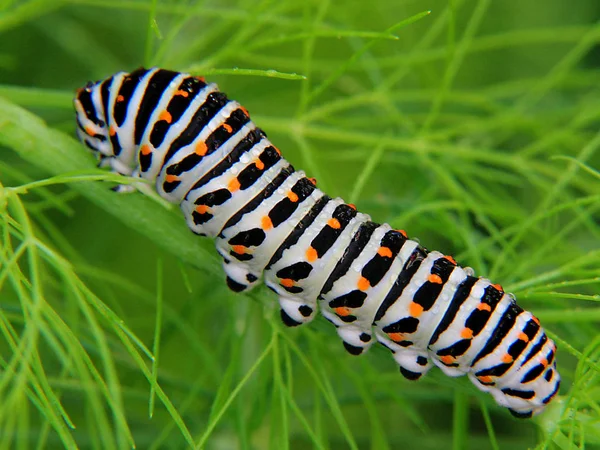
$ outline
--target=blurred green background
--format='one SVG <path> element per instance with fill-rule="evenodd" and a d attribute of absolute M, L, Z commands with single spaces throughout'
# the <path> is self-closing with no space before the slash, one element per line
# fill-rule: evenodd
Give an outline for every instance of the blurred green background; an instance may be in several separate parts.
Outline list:
<path fill-rule="evenodd" d="M 600 88 L 600 4 L 595 0 L 560 1 L 428 0 L 319 1 L 0 0 L 0 393 L 0 448 L 120 448 L 299 449 L 452 449 L 600 448 L 599 320 L 600 250 Z M 417 383 L 403 379 L 388 352 L 378 346 L 360 358 L 346 354 L 332 326 L 320 317 L 311 325 L 289 330 L 280 324 L 274 295 L 264 287 L 244 296 L 228 292 L 211 243 L 191 235 L 178 211 L 140 194 L 116 195 L 108 189 L 115 179 L 96 169 L 93 157 L 75 140 L 71 98 L 76 87 L 143 64 L 203 74 L 248 108 L 254 120 L 292 163 L 318 179 L 320 189 L 354 203 L 377 220 L 404 229 L 429 249 L 438 249 L 518 295 L 520 305 L 535 312 L 557 343 L 562 384 L 561 397 L 536 419 L 518 421 L 464 379 L 445 378 L 436 368 Z"/>

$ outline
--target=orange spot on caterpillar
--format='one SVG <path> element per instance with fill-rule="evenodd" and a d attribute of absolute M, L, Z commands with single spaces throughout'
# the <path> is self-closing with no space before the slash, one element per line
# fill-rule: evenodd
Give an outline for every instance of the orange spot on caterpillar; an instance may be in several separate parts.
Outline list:
<path fill-rule="evenodd" d="M 461 332 L 461 337 L 464 339 L 472 339 L 473 335 L 473 330 L 467 327 L 465 327 Z"/>
<path fill-rule="evenodd" d="M 250 115 L 248 111 L 244 106 L 240 106 L 239 110 L 240 109 L 247 117 L 250 117 Z"/>
<path fill-rule="evenodd" d="M 281 156 L 281 152 L 277 147 L 273 147 L 278 155 Z"/>
<path fill-rule="evenodd" d="M 263 162 L 259 159 L 256 159 L 254 162 L 254 164 L 258 170 L 263 170 L 265 166 Z"/>
<path fill-rule="evenodd" d="M 362 277 L 358 280 L 357 285 L 358 289 L 362 290 L 360 291 L 365 291 L 371 287 L 370 283 L 367 278 L 363 277 Z"/>
<path fill-rule="evenodd" d="M 310 246 L 306 252 L 306 257 L 309 262 L 313 262 L 317 260 L 318 259 L 318 255 L 317 250 Z"/>
<path fill-rule="evenodd" d="M 405 337 L 403 333 L 395 332 L 390 332 L 392 333 L 387 333 L 388 336 L 392 341 L 397 342 L 401 342 L 405 340 Z"/>
<path fill-rule="evenodd" d="M 109 128 L 109 134 L 112 138 L 113 137 L 115 136 L 117 132 L 115 127 L 111 125 Z"/>
<path fill-rule="evenodd" d="M 483 383 L 488 384 L 493 382 L 493 378 L 492 377 L 488 375 L 489 376 L 479 376 L 477 377 L 479 381 Z"/>
<path fill-rule="evenodd" d="M 316 178 L 308 178 L 309 181 L 315 186 L 317 185 L 317 181 Z"/>
<path fill-rule="evenodd" d="M 165 110 L 161 112 L 159 116 L 159 120 L 161 120 L 167 122 L 169 125 L 172 121 L 172 115 L 166 110 Z"/>
<path fill-rule="evenodd" d="M 190 95 L 189 94 L 187 91 L 183 90 L 177 90 L 174 95 L 178 96 L 182 96 L 182 97 L 186 98 Z"/>
<path fill-rule="evenodd" d="M 545 358 L 543 358 L 538 362 L 545 367 L 549 366 L 548 365 L 548 360 Z"/>
<path fill-rule="evenodd" d="M 198 76 L 194 77 L 194 78 L 202 82 L 203 83 L 205 83 L 206 82 L 205 77 L 201 76 Z"/>
<path fill-rule="evenodd" d="M 340 223 L 337 219 L 333 218 L 332 219 L 328 219 L 330 220 L 326 223 L 332 228 L 335 229 L 339 229 L 341 228 L 341 224 Z"/>
<path fill-rule="evenodd" d="M 531 319 L 538 325 L 540 325 L 540 322 L 538 318 L 532 315 Z"/>
<path fill-rule="evenodd" d="M 492 284 L 491 286 L 500 292 L 504 292 L 504 291 L 501 285 L 499 284 Z"/>
<path fill-rule="evenodd" d="M 242 245 L 235 245 L 233 246 L 232 247 L 232 251 L 236 253 L 237 254 L 244 254 L 246 250 L 246 247 Z"/>
<path fill-rule="evenodd" d="M 195 153 L 199 156 L 205 156 L 208 150 L 208 148 L 206 142 L 202 141 L 201 141 L 197 143 L 195 147 Z"/>
<path fill-rule="evenodd" d="M 443 281 L 439 275 L 434 274 L 430 274 L 428 277 L 428 281 L 435 284 L 442 284 L 443 282 Z"/>
<path fill-rule="evenodd" d="M 199 213 L 200 214 L 204 214 L 208 212 L 209 212 L 209 207 L 205 205 L 198 205 L 197 207 L 196 205 L 195 211 Z"/>
<path fill-rule="evenodd" d="M 116 99 L 116 102 L 123 102 L 125 100 L 124 96 L 119 94 Z"/>
<path fill-rule="evenodd" d="M 165 180 L 168 183 L 172 183 L 176 181 L 179 181 L 179 177 L 175 175 L 166 175 Z"/>
<path fill-rule="evenodd" d="M 340 316 L 345 317 L 351 314 L 351 310 L 349 308 L 345 307 L 337 307 L 336 309 L 335 307 L 335 312 Z"/>
<path fill-rule="evenodd" d="M 147 156 L 151 154 L 152 152 L 152 150 L 150 146 L 146 144 L 141 146 L 140 151 L 142 155 Z"/>
<path fill-rule="evenodd" d="M 504 355 L 501 360 L 503 361 L 501 362 L 508 364 L 513 362 L 513 357 L 509 354 L 508 353 Z"/>
<path fill-rule="evenodd" d="M 356 205 L 352 204 L 347 204 L 347 206 L 354 210 L 357 210 Z"/>
<path fill-rule="evenodd" d="M 418 317 L 422 314 L 423 310 L 423 307 L 417 303 L 413 302 L 412 301 L 409 307 L 409 314 L 414 317 Z"/>
<path fill-rule="evenodd" d="M 484 311 L 491 312 L 491 307 L 489 304 L 485 303 L 482 302 L 477 305 L 477 309 L 481 311 Z"/>
<path fill-rule="evenodd" d="M 294 286 L 295 283 L 294 280 L 287 278 L 285 278 L 280 280 L 280 285 L 281 285 L 288 288 Z"/>
<path fill-rule="evenodd" d="M 261 220 L 261 225 L 263 230 L 267 231 L 273 228 L 273 224 L 272 221 L 269 216 L 264 216 Z"/>
<path fill-rule="evenodd" d="M 445 355 L 440 357 L 439 360 L 446 365 L 450 365 L 454 363 L 455 362 L 455 358 L 454 357 L 449 355 Z"/>
<path fill-rule="evenodd" d="M 228 133 L 230 133 L 234 130 L 233 129 L 230 125 L 225 123 L 225 124 L 222 125 Z"/>
<path fill-rule="evenodd" d="M 404 231 L 406 230 L 394 230 L 396 231 L 402 235 L 403 237 L 408 238 L 408 236 L 406 232 Z"/>
<path fill-rule="evenodd" d="M 240 189 L 240 183 L 237 178 L 233 178 L 228 184 L 228 190 L 233 193 Z"/>
<path fill-rule="evenodd" d="M 387 247 L 380 247 L 378 251 L 378 255 L 382 257 L 385 257 L 390 258 L 394 255 L 392 255 L 392 251 Z"/>
<path fill-rule="evenodd" d="M 529 340 L 529 338 L 526 333 L 522 332 L 518 334 L 518 339 L 524 341 L 524 342 L 528 342 Z"/>
<path fill-rule="evenodd" d="M 451 256 L 449 255 L 444 256 L 445 259 L 452 263 L 452 264 L 457 265 L 457 263 L 455 259 Z"/>
<path fill-rule="evenodd" d="M 299 199 L 297 194 L 292 191 L 290 191 L 289 193 L 288 191 L 287 197 L 291 202 L 296 203 Z"/>
<path fill-rule="evenodd" d="M 84 129 L 87 135 L 88 134 L 90 136 L 94 136 L 96 134 L 94 128 L 91 126 L 86 126 Z"/>

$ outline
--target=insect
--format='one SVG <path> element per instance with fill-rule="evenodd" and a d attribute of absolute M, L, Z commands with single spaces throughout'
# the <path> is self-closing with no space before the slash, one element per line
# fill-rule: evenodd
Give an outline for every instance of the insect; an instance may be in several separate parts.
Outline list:
<path fill-rule="evenodd" d="M 417 380 L 435 364 L 448 376 L 467 375 L 477 388 L 492 394 L 497 403 L 523 419 L 540 412 L 559 390 L 560 378 L 556 370 L 554 342 L 548 338 L 535 316 L 519 307 L 500 285 L 475 276 L 471 269 L 460 267 L 451 256 L 427 250 L 388 224 L 379 224 L 339 198 L 331 198 L 317 188 L 315 180 L 296 170 L 250 119 L 246 109 L 200 77 L 157 68 L 140 68 L 130 73 L 120 72 L 100 82 L 91 82 L 77 91 L 75 101 L 78 137 L 99 156 L 100 164 L 120 174 L 148 179 L 164 199 L 179 204 L 191 231 L 199 235 L 215 238 L 217 252 L 222 256 L 227 285 L 235 292 L 247 291 L 262 281 L 278 295 L 283 323 L 292 327 L 312 321 L 318 309 L 334 325 L 347 351 L 355 355 L 363 353 L 376 341 L 389 349 L 406 379 Z"/>

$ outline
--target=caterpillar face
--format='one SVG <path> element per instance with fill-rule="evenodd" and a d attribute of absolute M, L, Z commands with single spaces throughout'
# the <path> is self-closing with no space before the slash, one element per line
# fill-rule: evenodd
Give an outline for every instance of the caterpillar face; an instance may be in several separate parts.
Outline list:
<path fill-rule="evenodd" d="M 517 417 L 529 417 L 540 412 L 559 390 L 560 378 L 556 371 L 555 346 L 532 314 L 522 309 L 502 287 L 459 266 L 452 257 L 423 248 L 403 231 L 376 222 L 339 198 L 332 199 L 316 187 L 316 181 L 295 170 L 251 120 L 247 111 L 202 78 L 157 68 L 139 69 L 130 73 L 122 72 L 78 90 L 75 102 L 79 137 L 115 172 L 149 180 L 163 198 L 180 205 L 189 228 L 197 234 L 213 237 L 222 260 L 228 286 L 236 292 L 248 290 L 262 281 L 278 295 L 282 319 L 288 327 L 310 322 L 318 310 L 335 325 L 346 350 L 357 356 L 378 342 L 390 350 L 404 377 L 415 381 L 435 365 L 449 376 L 467 375 L 477 388 L 490 393 L 499 405 L 506 407 Z"/>
<path fill-rule="evenodd" d="M 78 136 L 87 147 L 103 156 L 112 156 L 112 148 L 109 143 L 109 133 L 103 107 L 100 101 L 99 90 L 98 88 L 99 82 L 89 82 L 86 86 L 77 90 L 74 105 L 77 116 L 76 120 Z"/>

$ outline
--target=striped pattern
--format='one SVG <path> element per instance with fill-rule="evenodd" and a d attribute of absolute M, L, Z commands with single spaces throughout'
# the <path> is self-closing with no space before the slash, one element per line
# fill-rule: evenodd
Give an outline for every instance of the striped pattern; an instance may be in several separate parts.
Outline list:
<path fill-rule="evenodd" d="M 406 236 L 406 232 L 373 222 L 341 199 L 332 199 L 316 188 L 316 181 L 295 170 L 252 122 L 245 109 L 202 78 L 155 68 L 118 74 L 78 90 L 75 102 L 79 138 L 99 155 L 101 164 L 120 174 L 141 177 L 154 183 L 160 196 L 179 204 L 193 233 L 213 237 L 222 260 L 228 286 L 236 292 L 246 291 L 262 281 L 278 295 L 284 324 L 294 326 L 311 321 L 318 310 L 335 325 L 347 351 L 358 356 L 376 341 L 390 349 L 404 376 L 415 381 L 434 365 L 450 376 L 467 375 L 478 388 L 491 393 L 497 402 L 519 417 L 528 417 L 541 411 L 557 392 L 561 380 L 556 370 L 555 347 L 532 314 L 521 309 L 501 287 L 458 266 L 452 257 L 428 251 Z"/>

